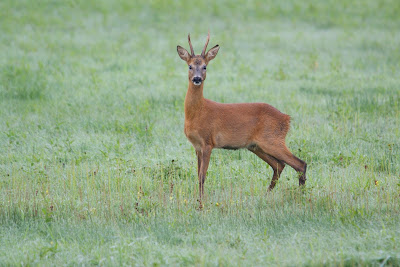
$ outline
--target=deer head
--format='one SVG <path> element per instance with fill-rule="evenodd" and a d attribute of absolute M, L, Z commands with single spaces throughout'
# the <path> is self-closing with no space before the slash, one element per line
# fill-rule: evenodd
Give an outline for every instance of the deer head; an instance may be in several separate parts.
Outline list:
<path fill-rule="evenodd" d="M 206 78 L 206 72 L 207 66 L 210 61 L 215 58 L 217 54 L 219 49 L 219 45 L 217 45 L 212 48 L 206 53 L 205 52 L 210 38 L 209 31 L 208 34 L 207 39 L 203 49 L 201 55 L 195 55 L 191 42 L 189 33 L 188 37 L 188 41 L 190 46 L 191 54 L 186 50 L 182 47 L 178 45 L 177 50 L 178 54 L 182 60 L 186 61 L 189 67 L 189 82 L 192 82 L 196 86 L 200 86 Z"/>

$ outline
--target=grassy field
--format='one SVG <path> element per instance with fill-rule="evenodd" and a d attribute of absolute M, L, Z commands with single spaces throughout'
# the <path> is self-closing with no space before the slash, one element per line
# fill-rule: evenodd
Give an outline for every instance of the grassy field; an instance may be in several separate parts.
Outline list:
<path fill-rule="evenodd" d="M 339 1 L 207 1 L 190 4 L 186 1 L 27 1 L 1 0 L 0 5 L 0 265 L 189 265 L 206 266 L 293 265 L 400 266 L 400 2 L 395 0 Z M 219 44 L 221 48 L 215 60 L 210 63 L 204 89 L 205 97 L 220 102 L 267 102 L 293 117 L 287 143 L 293 153 L 308 163 L 307 187 L 300 192 L 295 171 L 287 166 L 273 192 L 266 194 L 273 170 L 254 155 L 246 151 L 214 150 L 205 186 L 206 196 L 204 211 L 197 211 L 198 187 L 195 152 L 183 133 L 183 105 L 187 87 L 187 67 L 177 54 L 176 44 L 188 49 L 187 35 L 190 31 L 196 54 L 203 48 L 208 28 L 211 33 L 210 47 Z"/>

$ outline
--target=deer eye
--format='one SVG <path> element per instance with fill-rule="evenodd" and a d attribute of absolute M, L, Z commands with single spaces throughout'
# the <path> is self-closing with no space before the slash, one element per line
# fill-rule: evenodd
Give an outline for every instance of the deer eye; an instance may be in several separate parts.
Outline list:
<path fill-rule="evenodd" d="M 192 66 L 190 64 L 189 67 L 190 71 L 192 68 Z"/>
<path fill-rule="evenodd" d="M 204 65 L 203 70 L 206 70 L 206 66 L 205 67 Z"/>

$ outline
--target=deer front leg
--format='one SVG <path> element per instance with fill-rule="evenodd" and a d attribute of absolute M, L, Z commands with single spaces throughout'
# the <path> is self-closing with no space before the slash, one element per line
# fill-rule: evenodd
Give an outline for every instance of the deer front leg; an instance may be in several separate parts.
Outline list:
<path fill-rule="evenodd" d="M 206 178 L 206 174 L 209 164 L 212 149 L 211 146 L 204 146 L 198 154 L 199 163 L 198 165 L 199 169 L 198 169 L 199 189 L 199 194 L 200 208 L 202 208 L 202 198 L 204 194 L 204 183 Z"/>

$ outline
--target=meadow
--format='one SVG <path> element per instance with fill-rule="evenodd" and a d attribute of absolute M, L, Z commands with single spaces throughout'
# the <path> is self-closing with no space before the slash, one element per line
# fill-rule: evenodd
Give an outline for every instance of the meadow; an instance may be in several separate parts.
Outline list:
<path fill-rule="evenodd" d="M 400 2 L 395 0 L 319 1 L 315 0 L 299 1 L 207 1 L 193 3 L 175 0 L 129 1 L 84 0 L 55 1 L 1 0 L 0 5 L 0 265 L 42 265 L 232 266 L 400 266 Z M 198 187 L 196 153 L 183 133 L 184 112 L 183 105 L 188 83 L 186 64 L 177 56 L 176 45 L 189 49 L 186 36 L 190 32 L 195 52 L 200 54 L 209 28 L 211 35 L 209 47 L 219 44 L 222 48 L 208 67 L 204 90 L 205 97 L 222 103 L 267 102 L 292 117 L 291 129 L 287 137 L 287 145 L 294 154 L 308 163 L 306 188 L 299 190 L 296 172 L 289 167 L 285 168 L 274 191 L 267 193 L 273 170 L 249 151 L 214 150 L 206 179 L 204 209 L 198 210 Z"/>

